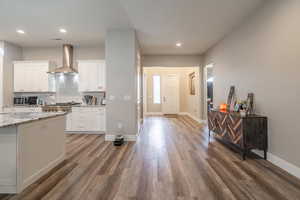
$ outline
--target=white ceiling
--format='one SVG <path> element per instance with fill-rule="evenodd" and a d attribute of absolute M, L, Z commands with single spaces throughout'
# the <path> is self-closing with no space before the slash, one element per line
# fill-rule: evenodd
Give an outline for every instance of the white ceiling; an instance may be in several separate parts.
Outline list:
<path fill-rule="evenodd" d="M 253 12 L 264 0 L 47 0 L 0 0 L 0 40 L 4 40 L 18 44 L 24 47 L 45 47 L 58 46 L 66 42 L 81 46 L 95 46 L 104 45 L 105 35 L 107 29 L 112 28 L 125 28 L 130 27 L 136 29 L 143 54 L 179 54 L 183 55 L 190 54 L 201 54 L 227 34 L 247 16 Z M 69 32 L 65 35 L 58 32 L 58 28 L 66 28 Z M 20 35 L 16 33 L 16 29 L 22 29 L 27 33 L 24 35 Z M 177 41 L 183 42 L 183 46 L 179 48 L 174 47 Z M 53 41 L 52 38 L 62 38 L 64 41 Z"/>

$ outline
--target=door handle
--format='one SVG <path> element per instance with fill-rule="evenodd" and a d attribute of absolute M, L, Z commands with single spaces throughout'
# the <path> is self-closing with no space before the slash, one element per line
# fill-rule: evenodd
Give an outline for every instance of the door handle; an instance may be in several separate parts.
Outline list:
<path fill-rule="evenodd" d="M 164 95 L 163 100 L 165 103 L 166 101 L 166 97 Z"/>

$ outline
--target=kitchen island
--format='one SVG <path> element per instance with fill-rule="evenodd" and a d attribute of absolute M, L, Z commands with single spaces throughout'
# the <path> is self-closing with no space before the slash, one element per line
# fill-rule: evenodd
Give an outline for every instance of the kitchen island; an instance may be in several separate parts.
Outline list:
<path fill-rule="evenodd" d="M 19 193 L 25 189 L 28 186 L 44 175 L 65 159 L 65 131 L 66 113 L 64 112 L 53 112 L 49 113 L 39 112 L 19 112 L 15 113 L 0 113 L 0 193 Z"/>

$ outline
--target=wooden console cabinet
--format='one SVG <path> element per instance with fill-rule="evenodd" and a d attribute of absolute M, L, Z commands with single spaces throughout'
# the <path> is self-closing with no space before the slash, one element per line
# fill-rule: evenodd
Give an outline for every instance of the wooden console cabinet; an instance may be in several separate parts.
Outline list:
<path fill-rule="evenodd" d="M 268 138 L 267 133 L 267 117 L 256 115 L 254 114 L 243 117 L 237 112 L 231 112 L 216 110 L 213 109 L 208 112 L 208 119 L 209 137 L 212 130 L 219 138 L 236 146 L 241 150 L 243 158 L 244 159 L 249 151 L 253 149 L 264 150 L 264 159 L 267 159 Z"/>

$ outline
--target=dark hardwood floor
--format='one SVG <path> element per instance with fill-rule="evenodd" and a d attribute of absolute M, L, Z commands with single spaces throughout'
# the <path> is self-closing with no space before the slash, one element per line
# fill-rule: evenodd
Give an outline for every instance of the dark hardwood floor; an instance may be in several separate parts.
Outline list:
<path fill-rule="evenodd" d="M 96 199 L 111 200 L 135 199 L 142 200 L 152 199 L 163 200 L 176 200 L 191 199 L 195 200 L 224 199 L 235 199 L 239 200 L 256 199 L 266 200 L 271 199 L 300 199 L 300 181 L 265 160 L 259 159 L 249 159 L 242 162 L 239 154 L 229 149 L 219 142 L 212 139 L 210 144 L 208 143 L 207 130 L 203 127 L 187 117 L 182 116 L 165 118 L 152 116 L 146 119 L 139 140 L 135 143 L 131 142 L 121 147 L 114 147 L 111 142 L 105 142 L 103 135 L 71 135 L 67 137 L 67 159 L 45 176 L 18 195 L 0 195 L 0 200 L 33 200 L 38 199 L 59 200 L 92 200 Z"/>

